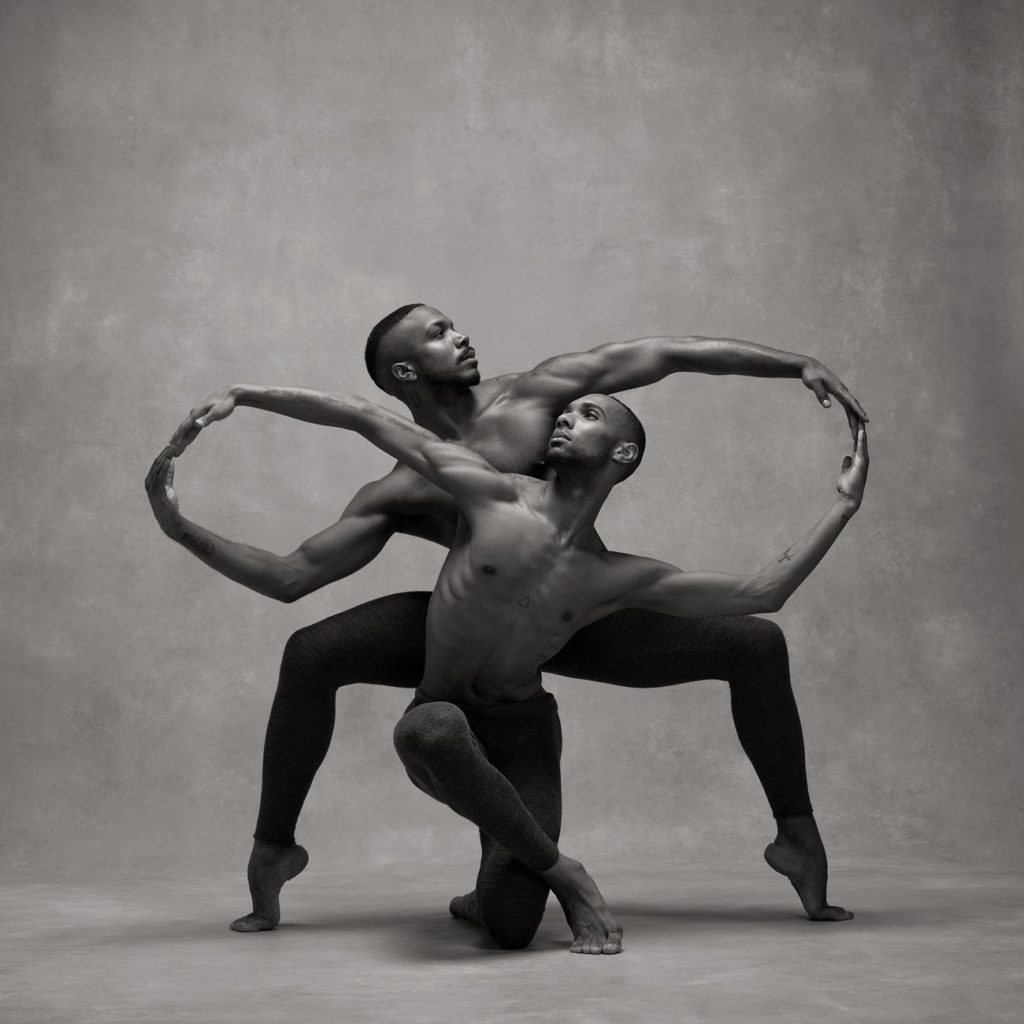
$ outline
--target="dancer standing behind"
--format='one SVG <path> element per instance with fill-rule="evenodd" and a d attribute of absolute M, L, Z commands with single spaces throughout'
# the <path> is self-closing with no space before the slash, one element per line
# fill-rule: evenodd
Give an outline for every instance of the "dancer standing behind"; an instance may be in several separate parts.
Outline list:
<path fill-rule="evenodd" d="M 681 616 L 750 614 L 778 610 L 819 562 L 861 503 L 868 466 L 866 432 L 859 426 L 854 455 L 845 457 L 834 503 L 813 529 L 766 568 L 751 576 L 706 572 L 688 573 L 658 560 L 606 551 L 592 541 L 594 520 L 612 488 L 635 470 L 643 454 L 644 430 L 629 408 L 610 396 L 590 395 L 573 402 L 558 418 L 545 461 L 555 472 L 547 481 L 500 471 L 463 444 L 441 441 L 433 433 L 372 403 L 350 396 L 337 396 L 338 424 L 356 431 L 453 496 L 461 511 L 455 538 L 429 604 L 425 671 L 415 698 L 395 729 L 395 744 L 413 783 L 480 827 L 484 854 L 476 890 L 452 902 L 451 912 L 485 925 L 498 940 L 508 923 L 519 939 L 536 931 L 549 885 L 562 905 L 574 936 L 571 951 L 584 953 L 620 953 L 622 936 L 598 889 L 581 864 L 558 851 L 558 732 L 555 700 L 542 689 L 539 667 L 580 627 L 620 609 L 639 607 Z M 518 730 L 531 740 L 521 744 L 510 736 Z M 499 766 L 491 751 L 504 747 Z"/>

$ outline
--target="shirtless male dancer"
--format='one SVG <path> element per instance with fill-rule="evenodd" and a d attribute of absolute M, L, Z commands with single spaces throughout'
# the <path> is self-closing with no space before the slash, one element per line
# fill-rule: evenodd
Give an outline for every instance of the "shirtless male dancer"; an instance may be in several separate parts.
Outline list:
<path fill-rule="evenodd" d="M 546 360 L 529 372 L 481 381 L 474 350 L 448 317 L 421 303 L 397 309 L 377 324 L 367 340 L 366 363 L 374 383 L 407 405 L 415 421 L 441 437 L 461 440 L 502 471 L 539 474 L 555 418 L 568 402 L 592 392 L 612 393 L 654 383 L 677 371 L 799 378 L 826 408 L 834 396 L 845 408 L 852 434 L 867 415 L 842 382 L 816 359 L 733 339 L 659 336 L 614 343 Z M 580 629 L 543 668 L 558 674 L 639 688 L 663 686 L 703 679 L 723 679 L 729 683 L 733 718 L 740 743 L 753 764 L 778 825 L 771 848 L 781 858 L 809 916 L 819 920 L 845 919 L 845 912 L 826 903 L 827 861 L 808 795 L 800 721 L 791 687 L 785 637 L 775 623 L 754 616 L 683 618 L 631 608 Z M 294 830 L 302 804 L 332 739 L 337 687 L 358 682 L 414 688 L 422 677 L 428 592 L 380 598 L 295 632 L 286 645 L 266 738 L 260 810 L 248 874 L 254 912 L 233 924 L 239 930 L 261 930 L 277 926 L 281 885 L 305 866 L 306 852 L 295 845 Z M 285 557 L 222 538 L 181 515 L 166 476 L 171 466 L 162 453 L 152 466 L 145 482 L 154 514 L 165 533 L 223 575 L 276 600 L 291 602 L 367 565 L 396 531 L 451 545 L 457 512 L 451 497 L 403 465 L 361 489 L 336 522 Z M 216 393 L 194 407 L 171 439 L 176 455 L 206 426 L 244 404 L 326 426 L 335 424 L 331 395 L 304 389 L 240 385 Z"/>

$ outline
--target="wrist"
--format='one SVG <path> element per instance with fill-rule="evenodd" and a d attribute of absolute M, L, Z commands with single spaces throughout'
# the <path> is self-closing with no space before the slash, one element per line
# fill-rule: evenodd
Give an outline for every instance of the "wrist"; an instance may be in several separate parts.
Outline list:
<path fill-rule="evenodd" d="M 234 398 L 236 405 L 245 405 L 252 404 L 252 400 L 257 396 L 261 389 L 259 385 L 237 384 L 228 389 L 229 395 Z"/>
<path fill-rule="evenodd" d="M 796 357 L 798 361 L 797 376 L 804 378 L 808 372 L 815 372 L 819 370 L 821 365 L 815 358 L 804 355 L 799 355 Z"/>
<path fill-rule="evenodd" d="M 849 520 L 858 510 L 860 506 L 860 502 L 848 496 L 841 495 L 836 499 L 835 508 L 844 520 Z"/>

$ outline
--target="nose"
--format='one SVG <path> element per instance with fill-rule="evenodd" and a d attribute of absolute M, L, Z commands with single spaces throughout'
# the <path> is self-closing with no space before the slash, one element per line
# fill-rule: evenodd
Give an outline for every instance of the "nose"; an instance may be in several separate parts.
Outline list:
<path fill-rule="evenodd" d="M 567 429 L 571 429 L 572 421 L 571 414 L 567 412 L 563 412 L 556 421 L 556 429 L 566 428 Z"/>
<path fill-rule="evenodd" d="M 457 348 L 462 349 L 468 347 L 470 339 L 468 335 L 462 334 L 456 334 L 456 338 L 455 343 Z"/>

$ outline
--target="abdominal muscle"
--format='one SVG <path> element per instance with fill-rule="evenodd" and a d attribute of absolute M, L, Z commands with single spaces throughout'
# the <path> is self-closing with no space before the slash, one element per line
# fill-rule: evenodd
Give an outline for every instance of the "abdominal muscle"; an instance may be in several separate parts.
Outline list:
<path fill-rule="evenodd" d="M 419 689 L 431 698 L 472 704 L 524 700 L 541 690 L 540 666 L 560 649 L 582 624 L 579 587 L 572 587 L 567 566 L 533 564 L 519 572 L 508 569 L 507 556 L 490 577 L 482 572 L 480 553 L 452 549 L 431 598 L 427 616 L 425 672 Z"/>

